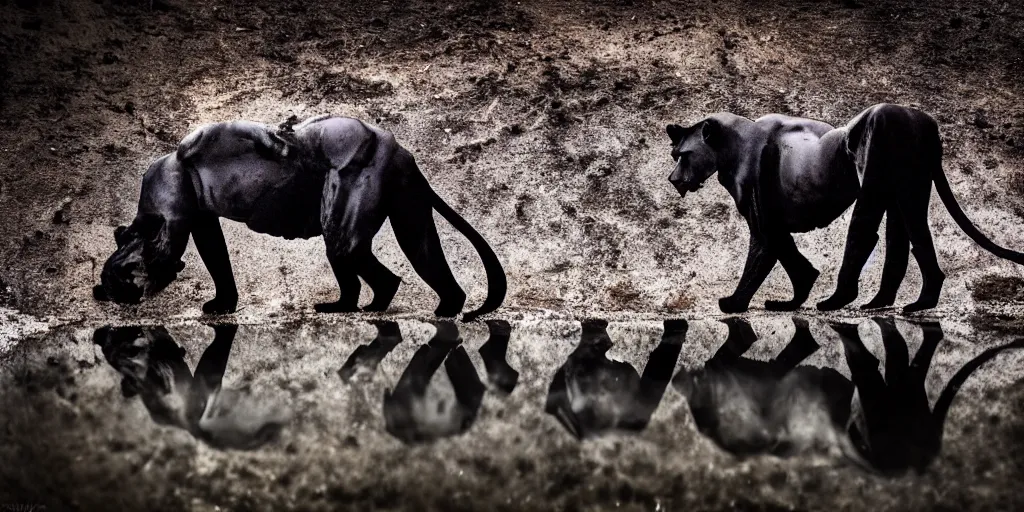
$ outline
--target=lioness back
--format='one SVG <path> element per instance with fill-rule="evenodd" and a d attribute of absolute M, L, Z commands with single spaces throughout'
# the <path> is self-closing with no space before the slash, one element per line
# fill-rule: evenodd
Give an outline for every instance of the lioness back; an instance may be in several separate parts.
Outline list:
<path fill-rule="evenodd" d="M 178 159 L 192 180 L 200 210 L 243 223 L 254 231 L 286 238 L 307 238 L 320 235 L 319 206 L 327 167 L 308 157 L 308 148 L 284 139 L 268 126 L 246 121 L 234 121 L 203 126 L 184 138 L 177 151 Z"/>

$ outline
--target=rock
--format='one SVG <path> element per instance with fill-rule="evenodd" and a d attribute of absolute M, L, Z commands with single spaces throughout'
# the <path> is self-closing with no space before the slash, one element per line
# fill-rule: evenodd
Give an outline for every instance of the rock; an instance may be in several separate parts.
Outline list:
<path fill-rule="evenodd" d="M 22 21 L 21 27 L 28 30 L 34 30 L 36 31 L 41 30 L 42 24 L 42 19 L 33 17 Z"/>
<path fill-rule="evenodd" d="M 973 122 L 974 125 L 979 128 L 984 129 L 992 128 L 994 126 L 987 118 L 986 114 L 984 110 L 979 110 L 975 112 L 975 116 Z"/>
<path fill-rule="evenodd" d="M 52 221 L 55 224 L 68 224 L 70 221 L 70 217 L 66 212 L 64 208 L 62 208 L 55 211 Z"/>
<path fill-rule="evenodd" d="M 525 131 L 522 125 L 517 123 L 504 127 L 505 131 L 512 135 L 520 135 Z"/>
<path fill-rule="evenodd" d="M 463 145 L 459 145 L 454 149 L 454 153 L 458 154 L 459 153 L 478 152 L 484 147 L 492 144 L 496 142 L 496 138 L 492 137 L 485 139 L 478 139 Z"/>

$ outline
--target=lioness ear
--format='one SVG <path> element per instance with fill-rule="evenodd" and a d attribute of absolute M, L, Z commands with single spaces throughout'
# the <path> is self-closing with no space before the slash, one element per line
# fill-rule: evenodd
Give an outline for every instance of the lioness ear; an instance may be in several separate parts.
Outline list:
<path fill-rule="evenodd" d="M 682 140 L 684 132 L 684 128 L 677 124 L 670 124 L 666 126 L 666 131 L 671 141 L 673 146 L 678 145 L 681 140 Z"/>
<path fill-rule="evenodd" d="M 127 241 L 125 235 L 127 231 L 127 227 L 123 225 L 116 227 L 114 231 L 114 236 L 116 244 L 118 248 L 122 247 Z"/>
<path fill-rule="evenodd" d="M 718 120 L 708 118 L 703 123 L 701 129 L 701 134 L 705 144 L 715 147 L 720 141 L 722 133 L 722 127 Z"/>

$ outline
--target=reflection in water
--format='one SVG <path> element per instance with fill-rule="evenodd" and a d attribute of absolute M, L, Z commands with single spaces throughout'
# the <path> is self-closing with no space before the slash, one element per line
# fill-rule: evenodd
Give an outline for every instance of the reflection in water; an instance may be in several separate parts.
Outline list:
<path fill-rule="evenodd" d="M 385 393 L 383 408 L 387 432 L 407 443 L 417 443 L 460 434 L 468 430 L 475 420 L 486 389 L 464 347 L 457 326 L 449 320 L 435 323 L 437 330 L 433 338 L 418 349 L 401 376 L 394 390 Z M 518 380 L 518 374 L 505 360 L 511 327 L 505 321 L 489 321 L 490 338 L 480 350 L 490 380 L 503 392 L 510 393 Z M 443 362 L 455 395 L 430 384 L 431 380 Z"/>
<path fill-rule="evenodd" d="M 925 380 L 934 354 L 944 334 L 937 322 L 919 324 L 923 334 L 923 343 L 911 362 L 906 342 L 897 329 L 892 318 L 874 318 L 874 322 L 880 327 L 886 356 L 884 380 L 879 370 L 879 362 L 865 347 L 859 336 L 856 325 L 839 323 L 831 324 L 842 340 L 849 367 L 861 401 L 861 412 L 850 426 L 849 434 L 854 446 L 875 469 L 884 473 L 898 473 L 910 469 L 923 472 L 939 453 L 942 441 L 944 421 L 957 392 L 970 375 L 982 365 L 1005 349 L 1024 347 L 1024 340 L 989 349 L 964 365 L 950 380 L 936 402 L 934 409 L 930 409 L 925 387 Z"/>
<path fill-rule="evenodd" d="M 877 473 L 896 474 L 912 469 L 923 472 L 939 453 L 946 414 L 959 388 L 974 371 L 1006 349 L 1024 347 L 1024 340 L 989 349 L 963 366 L 950 380 L 933 409 L 929 408 L 924 381 L 943 333 L 938 323 L 922 323 L 923 344 L 911 362 L 907 346 L 892 319 L 873 319 L 880 326 L 886 355 L 884 380 L 878 369 L 879 362 L 865 347 L 854 324 L 832 323 L 832 328 L 841 336 L 853 382 L 831 369 L 798 365 L 818 348 L 804 320 L 793 318 L 797 331 L 788 345 L 772 361 L 760 362 L 741 357 L 757 338 L 747 321 L 734 317 L 724 320 L 730 330 L 726 342 L 702 368 L 695 371 L 682 370 L 673 380 L 674 386 L 686 397 L 699 431 L 735 455 L 770 453 L 785 456 L 813 449 L 837 450 L 854 463 Z M 862 406 L 851 421 L 852 395 L 856 388 Z"/>
<path fill-rule="evenodd" d="M 184 359 L 185 351 L 163 327 L 103 327 L 95 331 L 93 339 L 101 347 L 107 361 L 122 375 L 121 390 L 126 398 L 139 396 L 156 423 L 182 428 L 214 447 L 229 449 L 252 449 L 273 440 L 291 416 L 285 408 L 258 400 L 245 390 L 227 389 L 222 386 L 222 380 L 237 329 L 237 325 L 214 325 L 215 337 L 200 359 L 193 375 Z"/>
<path fill-rule="evenodd" d="M 349 357 L 338 372 L 343 381 L 348 382 L 361 370 L 371 375 L 375 373 L 379 363 L 403 340 L 399 325 L 393 321 L 373 321 L 372 324 L 376 327 L 378 332 L 377 337 L 368 344 L 360 345 Z"/>
<path fill-rule="evenodd" d="M 843 446 L 838 438 L 848 420 L 853 389 L 852 384 L 834 369 L 797 365 L 820 348 L 811 335 L 806 320 L 794 318 L 796 333 L 784 349 L 772 360 L 764 362 L 742 357 L 757 339 L 748 322 L 739 318 L 729 318 L 722 321 L 728 325 L 728 338 L 703 368 L 693 371 L 682 369 L 673 380 L 673 386 L 686 397 L 698 430 L 728 451 L 738 454 L 770 453 L 787 455 L 818 447 Z"/>
<path fill-rule="evenodd" d="M 492 385 L 506 395 L 511 393 L 517 385 L 519 378 L 519 373 L 509 365 L 506 359 L 511 330 L 511 326 L 507 321 L 499 320 L 487 320 L 490 337 L 481 347 L 479 351 L 484 363 L 488 378 Z"/>
<path fill-rule="evenodd" d="M 685 339 L 687 324 L 684 320 L 666 320 L 663 339 L 650 355 L 642 377 L 630 364 L 607 359 L 606 354 L 613 344 L 606 331 L 607 320 L 588 320 L 583 322 L 580 343 L 557 372 L 549 388 L 545 411 L 555 416 L 568 431 L 578 438 L 583 439 L 614 430 L 640 431 L 645 428 L 666 390 Z"/>

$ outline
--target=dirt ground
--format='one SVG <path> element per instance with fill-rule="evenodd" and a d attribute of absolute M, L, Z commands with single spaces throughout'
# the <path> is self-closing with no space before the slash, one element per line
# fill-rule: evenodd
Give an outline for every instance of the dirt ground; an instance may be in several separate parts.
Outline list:
<path fill-rule="evenodd" d="M 505 307 L 493 316 L 540 328 L 525 338 L 543 342 L 561 332 L 556 324 L 596 315 L 620 322 L 654 322 L 669 315 L 697 319 L 718 316 L 717 299 L 732 293 L 746 254 L 747 229 L 725 190 L 713 183 L 681 200 L 666 180 L 671 168 L 666 123 L 688 124 L 718 110 L 754 117 L 777 112 L 842 124 L 868 106 L 884 101 L 918 106 L 938 119 L 944 144 L 944 167 L 956 197 L 978 227 L 1001 246 L 1024 250 L 1024 80 L 1024 6 L 1005 0 L 926 2 L 872 0 L 675 2 L 619 0 L 567 1 L 396 1 L 307 2 L 296 0 L 0 0 L 0 353 L 12 373 L 84 349 L 82 358 L 95 365 L 85 332 L 105 323 L 171 324 L 199 330 L 201 304 L 213 296 L 213 285 L 193 247 L 185 253 L 186 269 L 163 294 L 135 308 L 96 303 L 89 292 L 114 245 L 113 228 L 131 221 L 145 167 L 195 127 L 214 120 L 247 119 L 275 125 L 290 117 L 332 113 L 359 117 L 392 131 L 414 155 L 436 191 L 483 234 L 504 264 L 510 285 Z M 270 329 L 302 320 L 313 330 L 347 321 L 313 313 L 312 303 L 335 299 L 337 290 L 320 240 L 286 241 L 252 233 L 239 223 L 223 222 L 240 294 L 239 313 L 223 320 Z M 959 325 L 963 360 L 986 339 L 1008 339 L 1024 332 L 1024 268 L 984 252 L 960 230 L 935 195 L 930 220 L 946 282 L 940 306 L 924 316 Z M 80 368 L 97 426 L 47 441 L 18 456 L 25 461 L 68 443 L 94 447 L 98 436 L 173 439 L 176 449 L 146 448 L 150 468 L 184 449 L 203 470 L 182 479 L 195 484 L 211 471 L 297 464 L 281 446 L 267 456 L 218 455 L 182 434 L 144 423 L 140 404 L 100 405 L 114 377 L 91 367 Z M 874 493 L 876 484 L 847 472 L 817 474 L 804 493 L 842 496 L 830 505 L 841 509 L 914 508 L 1006 503 L 1016 466 L 972 472 L 979 490 L 943 493 L 942 481 L 961 472 L 954 464 L 926 476 L 927 500 L 909 502 L 919 480 L 899 481 L 900 491 Z M 708 509 L 727 508 L 739 498 L 729 491 L 701 503 L 703 487 L 754 489 L 744 508 L 821 508 L 822 502 L 763 494 L 779 482 L 769 461 L 752 477 L 707 445 L 692 464 L 655 483 L 658 495 L 687 497 L 670 503 Z M 414 273 L 386 223 L 374 246 L 379 259 L 404 279 L 390 313 L 417 322 L 435 308 L 437 298 Z M 808 305 L 831 294 L 850 212 L 828 228 L 796 237 L 800 249 L 822 273 Z M 486 295 L 482 265 L 467 241 L 438 219 L 445 251 L 474 308 Z M 986 373 L 978 377 L 994 395 L 955 414 L 950 424 L 963 426 L 994 408 L 1020 411 L 1021 376 L 1005 381 Z M 136 501 L 170 508 L 256 508 L 237 496 L 290 508 L 302 503 L 326 507 L 324 497 L 278 501 L 242 486 L 207 491 L 233 496 L 224 502 Z M 565 473 L 549 467 L 518 489 L 557 485 L 542 479 L 589 474 L 611 466 L 579 462 L 607 457 L 612 441 L 598 448 L 556 443 L 578 467 Z M 1019 443 L 1019 416 L 978 427 L 996 441 L 976 461 Z M 755 317 L 764 299 L 786 299 L 792 291 L 778 267 L 752 302 Z M 880 246 L 867 266 L 858 304 L 873 296 L 885 254 Z M 481 493 L 515 476 L 505 460 L 470 488 Z M 617 488 L 552 503 L 601 509 Z M 26 421 L 63 428 L 49 396 Z M 395 469 L 409 453 L 382 441 L 369 454 L 391 453 L 383 468 Z M 914 300 L 921 282 L 913 261 L 897 304 Z M 649 471 L 640 454 L 656 450 L 653 444 L 632 448 L 630 476 Z M 533 411 L 519 428 L 528 437 L 549 427 Z M 976 433 L 948 445 L 966 456 L 978 450 Z M 296 334 L 282 328 L 255 345 L 268 349 Z M 415 466 L 425 472 L 444 457 L 445 444 Z M 860 482 L 850 501 L 836 489 L 846 477 Z M 443 502 L 447 486 L 422 499 L 431 508 Z M 19 384 L 3 398 L 10 405 L 27 393 Z M 823 317 L 804 311 L 815 319 L 856 318 L 853 309 Z M 320 467 L 337 454 L 327 450 L 309 464 Z M 139 421 L 119 422 L 102 414 L 134 414 Z M 98 472 L 119 460 L 112 454 L 96 461 Z M 127 479 L 138 467 L 129 465 L 110 473 Z M 323 473 L 315 481 L 349 478 L 352 474 Z M 62 484 L 85 485 L 87 471 Z M 550 458 L 539 445 L 527 460 Z M 303 445 L 322 443 L 324 426 Z M 370 456 L 353 463 L 356 469 L 373 466 Z M 483 450 L 490 438 L 459 450 Z M 636 509 L 657 510 L 652 501 L 640 501 Z M 269 473 L 253 480 L 272 488 Z M 358 499 L 389 495 L 386 488 Z M 46 458 L 56 468 L 69 459 Z"/>
<path fill-rule="evenodd" d="M 726 192 L 714 184 L 681 200 L 666 180 L 671 164 L 664 127 L 669 122 L 686 123 L 720 110 L 754 117 L 778 111 L 842 124 L 865 107 L 885 101 L 919 106 L 939 119 L 945 146 L 945 171 L 967 213 L 997 244 L 1022 249 L 1024 117 L 1019 70 L 1024 61 L 1024 10 L 1012 2 L 719 2 L 674 4 L 667 2 L 354 2 L 339 4 L 277 0 L 246 3 L 171 1 L 18 1 L 3 3 L 4 66 L 0 126 L 0 280 L 0 299 L 22 312 L 69 321 L 99 317 L 198 316 L 200 303 L 212 295 L 212 284 L 193 249 L 187 252 L 187 269 L 160 298 L 134 310 L 95 304 L 88 292 L 113 244 L 112 229 L 132 218 L 142 175 L 149 162 L 201 123 L 237 118 L 276 124 L 291 116 L 333 113 L 357 116 L 387 128 L 413 151 L 434 187 L 491 242 L 509 275 L 508 310 L 716 312 L 717 298 L 732 292 L 746 249 L 746 228 Z M 224 221 L 244 312 L 260 316 L 312 312 L 311 303 L 333 297 L 337 290 L 320 242 L 275 240 Z M 938 314 L 969 314 L 976 304 L 969 287 L 989 276 L 1020 279 L 1024 270 L 982 250 L 960 231 L 935 198 L 931 219 L 943 268 L 949 276 Z M 809 303 L 830 294 L 850 213 L 826 229 L 798 237 L 798 244 L 823 274 Z M 397 312 L 432 311 L 436 299 L 412 271 L 387 227 L 376 241 L 379 258 L 406 279 L 394 305 Z M 473 304 L 484 296 L 483 271 L 469 244 L 446 225 L 441 227 L 447 253 Z M 753 305 L 790 294 L 785 274 L 777 268 Z M 862 301 L 873 295 L 882 265 L 875 255 L 862 286 Z M 900 303 L 915 298 L 920 282 L 913 263 Z"/>

